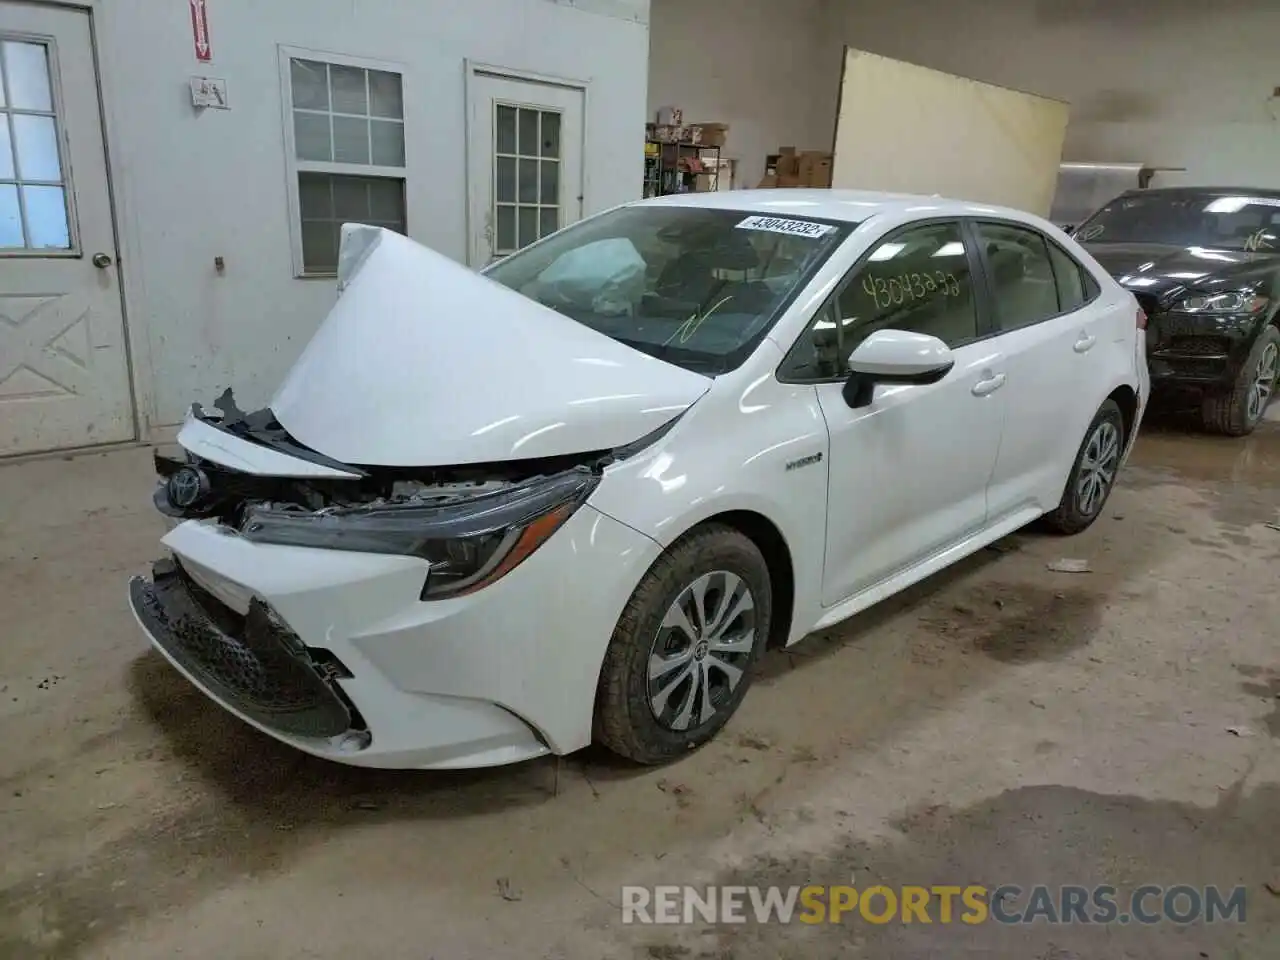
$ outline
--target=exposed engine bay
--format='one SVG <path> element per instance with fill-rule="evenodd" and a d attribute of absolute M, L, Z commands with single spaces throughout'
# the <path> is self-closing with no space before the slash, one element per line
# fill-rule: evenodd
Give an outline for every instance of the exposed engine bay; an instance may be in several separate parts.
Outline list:
<path fill-rule="evenodd" d="M 252 474 L 202 457 L 183 447 L 177 455 L 154 454 L 160 481 L 152 499 L 158 509 L 172 520 L 210 520 L 247 540 L 263 544 L 412 556 L 428 561 L 431 570 L 421 598 L 431 599 L 474 590 L 519 562 L 549 536 L 591 495 L 608 464 L 630 457 L 659 439 L 679 418 L 628 445 L 611 450 L 489 464 L 426 468 L 382 467 L 339 463 L 296 442 L 267 409 L 245 414 L 228 389 L 216 403 L 217 414 L 208 414 L 193 404 L 192 419 L 205 434 L 211 427 L 238 440 L 284 454 L 292 472 L 305 473 L 304 467 L 317 467 L 321 477 Z"/>
<path fill-rule="evenodd" d="M 159 484 L 152 499 L 160 512 L 173 519 L 216 519 L 233 528 L 241 528 L 247 506 L 259 505 L 306 514 L 416 503 L 425 507 L 449 505 L 569 471 L 589 475 L 648 446 L 669 429 L 675 420 L 627 447 L 571 455 L 489 464 L 424 468 L 382 467 L 341 463 L 297 443 L 279 423 L 269 408 L 247 413 L 238 407 L 229 388 L 214 403 L 215 413 L 206 412 L 198 403 L 192 406 L 192 416 L 231 435 L 294 457 L 348 473 L 351 479 L 270 477 L 248 474 L 199 457 L 183 449 L 153 454 Z"/>

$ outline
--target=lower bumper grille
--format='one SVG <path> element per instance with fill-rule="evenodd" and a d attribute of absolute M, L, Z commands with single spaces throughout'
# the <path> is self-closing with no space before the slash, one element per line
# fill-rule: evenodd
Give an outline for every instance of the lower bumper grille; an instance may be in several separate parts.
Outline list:
<path fill-rule="evenodd" d="M 353 714 L 342 697 L 320 671 L 297 636 L 256 597 L 242 618 L 193 583 L 177 563 L 162 560 L 154 566 L 152 583 L 137 577 L 129 586 L 132 606 L 154 640 L 220 700 L 257 721 L 283 733 L 307 737 L 334 737 L 353 729 Z"/>

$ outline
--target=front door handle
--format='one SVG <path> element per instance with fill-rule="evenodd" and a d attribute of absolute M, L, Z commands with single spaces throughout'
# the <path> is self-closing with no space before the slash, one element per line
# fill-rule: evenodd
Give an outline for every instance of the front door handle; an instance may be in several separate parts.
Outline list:
<path fill-rule="evenodd" d="M 971 391 L 974 396 L 983 397 L 991 394 L 1002 387 L 1005 383 L 1007 378 L 1005 374 L 1001 373 L 987 378 L 980 381 L 974 385 Z"/>
<path fill-rule="evenodd" d="M 1091 335 L 1082 333 L 1073 346 L 1074 351 L 1080 354 L 1086 353 L 1096 342 L 1096 337 Z"/>

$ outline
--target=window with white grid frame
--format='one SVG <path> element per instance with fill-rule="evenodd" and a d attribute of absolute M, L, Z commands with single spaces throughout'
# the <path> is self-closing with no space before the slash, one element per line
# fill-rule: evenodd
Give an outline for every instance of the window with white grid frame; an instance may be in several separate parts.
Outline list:
<path fill-rule="evenodd" d="M 352 222 L 381 226 L 403 234 L 407 232 L 405 189 L 405 131 L 402 75 L 396 71 L 290 55 L 288 65 L 293 150 L 291 175 L 296 178 L 300 264 L 303 275 L 331 275 L 336 272 L 341 225 Z"/>
<path fill-rule="evenodd" d="M 504 103 L 494 103 L 494 229 L 493 252 L 496 257 L 508 255 L 558 230 L 561 224 L 561 115 L 559 111 Z"/>
<path fill-rule="evenodd" d="M 42 41 L 0 37 L 0 252 L 12 255 L 72 250 L 73 242 L 67 199 L 68 186 L 61 152 L 49 47 Z"/>

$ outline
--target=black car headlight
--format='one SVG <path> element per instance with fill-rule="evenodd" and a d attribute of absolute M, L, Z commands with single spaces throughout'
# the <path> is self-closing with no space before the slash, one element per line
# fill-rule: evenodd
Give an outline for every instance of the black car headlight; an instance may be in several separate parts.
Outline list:
<path fill-rule="evenodd" d="M 438 599 L 471 593 L 503 577 L 547 541 L 587 499 L 598 482 L 598 476 L 583 468 L 540 478 L 487 494 L 440 503 L 417 500 L 311 512 L 265 503 L 246 507 L 239 531 L 246 539 L 261 543 L 419 557 L 430 564 L 421 599 Z"/>
<path fill-rule="evenodd" d="M 1183 298 L 1173 307 L 1177 312 L 1193 314 L 1212 315 L 1223 315 L 1256 314 L 1266 309 L 1270 300 L 1250 289 L 1218 293 L 1193 294 Z"/>

